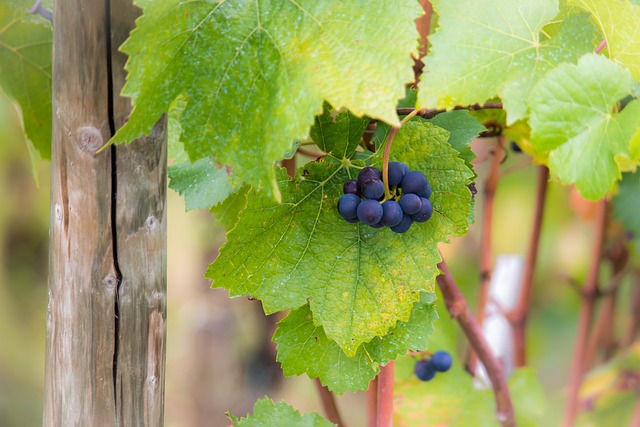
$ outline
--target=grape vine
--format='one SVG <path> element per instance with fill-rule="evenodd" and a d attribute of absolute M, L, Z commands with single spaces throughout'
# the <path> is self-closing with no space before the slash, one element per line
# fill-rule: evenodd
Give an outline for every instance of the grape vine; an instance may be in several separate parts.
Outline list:
<path fill-rule="evenodd" d="M 540 390 L 534 374 L 527 370 L 525 329 L 531 310 L 535 271 L 548 181 L 574 186 L 584 199 L 598 201 L 597 228 L 590 269 L 581 297 L 582 303 L 563 426 L 573 426 L 580 412 L 580 389 L 588 363 L 582 354 L 587 352 L 611 222 L 619 219 L 622 231 L 616 238 L 633 261 L 616 272 L 638 271 L 640 164 L 640 5 L 630 0 L 470 0 L 418 2 L 316 1 L 243 2 L 235 1 L 138 0 L 144 14 L 121 49 L 129 56 L 127 82 L 123 90 L 135 107 L 109 144 L 128 143 L 149 132 L 162 114 L 169 114 L 170 187 L 183 195 L 187 209 L 207 209 L 227 231 L 225 243 L 205 274 L 215 286 L 227 289 L 230 296 L 260 299 L 266 314 L 282 313 L 273 338 L 284 375 L 305 375 L 317 380 L 322 394 L 366 390 L 380 374 L 387 389 L 397 372 L 410 371 L 446 396 L 454 394 L 443 385 L 449 378 L 460 386 L 460 401 L 479 401 L 480 417 L 505 426 L 537 418 L 540 405 L 525 406 L 527 390 Z M 512 373 L 499 363 L 481 331 L 494 269 L 492 234 L 493 204 L 508 146 L 539 166 L 535 212 L 520 294 L 512 311 L 504 314 L 514 334 L 516 372 Z M 25 6 L 13 1 L 0 4 L 0 87 L 22 107 L 25 131 L 40 157 L 50 157 L 51 77 L 50 24 L 39 17 L 21 18 Z M 437 246 L 466 234 L 476 218 L 475 179 L 483 179 L 478 304 L 474 316 Z M 248 418 L 230 417 L 234 425 L 331 425 L 316 415 L 302 416 L 289 406 L 263 399 Z M 445 309 L 460 325 L 470 345 L 468 360 L 456 355 L 454 338 L 439 338 L 437 315 Z M 410 396 L 396 410 L 397 420 L 416 420 L 407 401 L 430 392 L 412 376 L 396 376 L 396 388 Z M 480 365 L 487 372 L 495 404 L 484 390 L 474 390 L 463 365 L 476 375 Z M 472 140 L 489 138 L 488 173 L 480 175 Z M 640 329 L 637 313 L 619 357 L 635 357 L 630 349 Z M 388 398 L 378 394 L 377 421 L 393 419 Z M 460 408 L 461 413 L 418 420 L 442 424 L 471 417 Z M 428 24 L 420 35 L 415 23 L 426 11 Z M 413 350 L 429 356 L 412 360 Z M 436 302 L 436 284 L 445 304 Z M 47 17 L 39 2 L 36 12 Z M 289 160 L 289 170 L 277 165 Z M 332 420 L 341 420 L 334 407 Z"/>

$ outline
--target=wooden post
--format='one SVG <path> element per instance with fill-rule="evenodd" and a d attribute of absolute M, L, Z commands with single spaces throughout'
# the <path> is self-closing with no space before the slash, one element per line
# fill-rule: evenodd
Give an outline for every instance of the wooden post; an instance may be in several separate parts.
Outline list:
<path fill-rule="evenodd" d="M 166 135 L 164 121 L 159 122 L 150 135 L 127 146 L 110 147 L 97 152 L 125 120 L 130 109 L 128 101 L 118 96 L 124 80 L 124 57 L 116 49 L 128 35 L 139 12 L 126 0 L 62 0 L 54 2 L 53 61 L 53 144 L 52 148 L 49 300 L 47 317 L 45 394 L 43 426 L 158 426 L 163 424 L 163 413 L 166 319 L 166 222 L 165 203 L 166 173 Z"/>

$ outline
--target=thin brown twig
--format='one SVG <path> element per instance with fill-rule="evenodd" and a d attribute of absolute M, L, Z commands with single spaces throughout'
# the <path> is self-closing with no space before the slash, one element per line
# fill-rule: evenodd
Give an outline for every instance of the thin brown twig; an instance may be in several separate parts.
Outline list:
<path fill-rule="evenodd" d="M 621 347 L 626 348 L 632 345 L 640 331 L 640 269 L 635 269 L 634 273 L 631 292 L 630 303 L 630 313 L 621 342 Z"/>
<path fill-rule="evenodd" d="M 467 302 L 457 286 L 444 260 L 437 264 L 442 273 L 437 278 L 437 282 L 441 290 L 445 304 L 450 314 L 459 324 L 471 346 L 484 366 L 491 381 L 496 402 L 497 419 L 503 427 L 514 427 L 516 422 L 510 395 L 506 382 L 504 371 L 502 366 L 492 352 L 482 333 L 480 326 L 471 312 Z"/>
<path fill-rule="evenodd" d="M 323 409 L 327 419 L 333 423 L 340 427 L 346 427 L 346 425 L 341 418 L 339 411 L 337 407 L 333 393 L 329 391 L 327 387 L 323 386 L 317 377 L 314 381 L 320 398 Z"/>
<path fill-rule="evenodd" d="M 385 366 L 381 366 L 377 381 L 377 400 L 376 427 L 393 427 L 393 413 L 394 391 L 394 361 L 389 361 Z"/>
<path fill-rule="evenodd" d="M 494 147 L 493 157 L 490 168 L 489 174 L 485 182 L 483 196 L 480 245 L 479 251 L 480 253 L 480 273 L 478 299 L 476 310 L 476 318 L 479 324 L 482 325 L 487 303 L 492 272 L 492 233 L 494 200 L 500 175 L 499 170 L 504 149 L 503 147 L 504 137 L 500 135 Z M 471 370 L 475 372 L 476 358 L 475 353 L 471 352 L 469 364 Z"/>
<path fill-rule="evenodd" d="M 607 201 L 603 200 L 599 203 L 596 219 L 596 231 L 588 275 L 583 290 L 584 297 L 581 303 L 573 357 L 569 381 L 567 401 L 563 422 L 563 427 L 572 427 L 578 414 L 579 404 L 578 406 L 579 391 L 585 367 L 585 356 L 589 333 L 599 287 L 598 280 L 606 230 L 607 214 Z"/>
<path fill-rule="evenodd" d="M 452 108 L 454 110 L 460 110 L 462 109 L 472 111 L 476 111 L 486 109 L 503 109 L 503 104 L 498 102 L 489 102 L 482 104 L 475 104 L 464 106 L 459 105 Z M 446 112 L 450 110 L 444 109 L 420 109 L 417 114 L 420 117 L 428 119 L 434 117 L 439 114 Z M 397 108 L 396 111 L 398 115 L 406 115 L 410 113 L 416 109 L 413 108 Z"/>
<path fill-rule="evenodd" d="M 538 251 L 541 233 L 543 216 L 545 205 L 549 174 L 549 169 L 545 166 L 539 166 L 538 171 L 538 175 L 535 207 L 533 221 L 527 254 L 523 272 L 522 281 L 518 302 L 513 312 L 510 317 L 514 335 L 515 357 L 515 363 L 516 367 L 521 367 L 526 365 L 526 325 L 528 320 L 533 294 L 533 277 L 537 260 Z"/>

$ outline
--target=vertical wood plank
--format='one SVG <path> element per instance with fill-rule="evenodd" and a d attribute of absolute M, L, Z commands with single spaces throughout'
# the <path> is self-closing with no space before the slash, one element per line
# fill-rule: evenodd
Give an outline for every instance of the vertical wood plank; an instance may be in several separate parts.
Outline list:
<path fill-rule="evenodd" d="M 129 145 L 116 147 L 117 199 L 116 209 L 118 266 L 123 279 L 119 288 L 119 345 L 116 384 L 116 397 L 121 425 L 138 425 L 159 426 L 163 424 L 164 379 L 166 336 L 166 153 L 166 122 L 163 118 L 148 136 L 135 141 Z M 131 0 L 111 0 L 112 50 L 112 75 L 114 98 L 114 122 L 117 129 L 123 125 L 131 110 L 129 99 L 118 96 L 126 79 L 124 68 L 127 57 L 117 50 L 133 28 L 140 9 L 134 7 Z"/>
<path fill-rule="evenodd" d="M 54 57 L 53 74 L 54 118 L 52 167 L 50 269 L 47 335 L 44 426 L 158 426 L 163 424 L 164 378 L 166 335 L 166 122 L 161 119 L 150 135 L 127 145 L 97 151 L 125 121 L 130 111 L 130 101 L 118 95 L 125 80 L 124 64 L 127 58 L 116 50 L 129 34 L 139 13 L 130 0 L 101 0 L 92 2 L 61 0 L 54 3 Z"/>
<path fill-rule="evenodd" d="M 114 315 L 117 276 L 114 265 L 111 231 L 111 156 L 109 150 L 96 152 L 110 137 L 108 71 L 107 59 L 106 0 L 87 2 L 79 0 L 54 1 L 53 64 L 53 130 L 51 186 L 49 293 L 46 345 L 44 426 L 115 425 L 114 392 L 112 369 L 115 340 Z"/>

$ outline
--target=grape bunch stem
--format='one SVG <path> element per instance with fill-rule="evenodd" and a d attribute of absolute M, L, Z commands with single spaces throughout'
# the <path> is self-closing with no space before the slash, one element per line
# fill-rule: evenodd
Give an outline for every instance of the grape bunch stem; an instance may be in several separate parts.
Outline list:
<path fill-rule="evenodd" d="M 383 201 L 387 201 L 391 199 L 391 194 L 389 189 L 388 180 L 388 163 L 389 163 L 391 147 L 393 143 L 395 137 L 400 128 L 407 122 L 418 114 L 420 110 L 416 109 L 411 111 L 407 116 L 403 118 L 398 127 L 393 127 L 387 137 L 383 155 L 382 176 L 385 189 L 385 193 Z"/>

